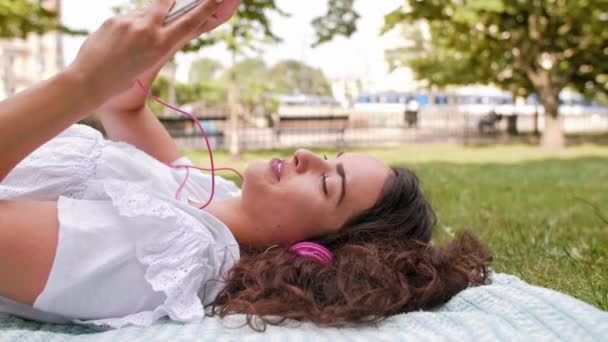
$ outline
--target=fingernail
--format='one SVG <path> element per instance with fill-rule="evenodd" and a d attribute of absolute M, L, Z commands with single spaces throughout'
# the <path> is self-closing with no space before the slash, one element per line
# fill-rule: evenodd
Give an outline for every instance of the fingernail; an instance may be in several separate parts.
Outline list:
<path fill-rule="evenodd" d="M 215 3 L 221 3 L 225 1 L 223 0 L 214 0 L 217 2 Z"/>

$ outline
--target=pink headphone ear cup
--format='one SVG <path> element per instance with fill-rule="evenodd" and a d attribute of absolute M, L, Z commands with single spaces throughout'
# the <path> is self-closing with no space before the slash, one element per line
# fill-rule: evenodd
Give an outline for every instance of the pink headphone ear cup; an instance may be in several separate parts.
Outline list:
<path fill-rule="evenodd" d="M 317 243 L 311 242 L 301 242 L 290 247 L 289 250 L 299 256 L 315 260 L 323 264 L 329 264 L 332 262 L 333 256 L 331 252 L 325 247 Z"/>

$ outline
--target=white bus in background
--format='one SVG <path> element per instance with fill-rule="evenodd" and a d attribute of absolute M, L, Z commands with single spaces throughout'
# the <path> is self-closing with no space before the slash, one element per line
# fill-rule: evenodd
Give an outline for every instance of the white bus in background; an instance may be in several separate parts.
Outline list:
<path fill-rule="evenodd" d="M 488 114 L 493 111 L 497 114 L 506 115 L 533 115 L 537 112 L 543 115 L 544 109 L 534 94 L 525 99 L 514 99 L 510 93 L 506 92 L 485 93 L 481 94 L 463 93 L 456 94 L 440 93 L 394 93 L 367 94 L 361 95 L 357 100 L 354 106 L 355 112 L 379 113 L 403 113 L 407 108 L 407 104 L 412 100 L 416 100 L 421 109 L 432 107 L 440 111 L 443 106 L 450 110 L 456 109 L 459 113 L 467 113 L 475 116 Z M 582 96 L 575 93 L 564 91 L 560 96 L 560 115 L 608 115 L 608 106 L 599 105 L 586 100 Z"/>

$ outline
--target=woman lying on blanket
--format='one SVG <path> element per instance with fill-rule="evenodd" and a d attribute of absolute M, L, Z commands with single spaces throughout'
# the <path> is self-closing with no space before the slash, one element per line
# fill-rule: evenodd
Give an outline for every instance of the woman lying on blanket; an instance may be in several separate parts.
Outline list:
<path fill-rule="evenodd" d="M 262 321 L 248 320 L 253 329 L 288 318 L 328 325 L 375 322 L 393 314 L 436 307 L 470 285 L 485 284 L 490 257 L 476 238 L 467 232 L 442 249 L 429 244 L 436 218 L 420 187 L 417 177 L 409 170 L 392 168 L 369 156 L 350 153 L 326 158 L 301 149 L 288 159 L 254 163 L 246 170 L 242 191 L 229 181 L 217 178 L 215 200 L 202 211 L 199 205 L 211 195 L 211 177 L 205 172 L 193 172 L 179 197 L 174 194 L 189 170 L 168 165 L 189 163 L 145 103 L 145 94 L 134 85 L 137 79 L 149 86 L 163 64 L 188 41 L 211 30 L 228 20 L 239 4 L 239 0 L 206 1 L 177 21 L 164 25 L 164 20 L 173 0 L 159 0 L 132 14 L 110 19 L 86 41 L 73 64 L 53 78 L 0 103 L 0 311 L 44 322 L 85 324 L 114 328 L 130 325 L 150 325 L 162 317 L 181 322 L 198 322 L 208 314 L 224 316 L 241 312 Z M 93 111 L 99 112 L 109 140 L 90 127 L 74 124 Z"/>

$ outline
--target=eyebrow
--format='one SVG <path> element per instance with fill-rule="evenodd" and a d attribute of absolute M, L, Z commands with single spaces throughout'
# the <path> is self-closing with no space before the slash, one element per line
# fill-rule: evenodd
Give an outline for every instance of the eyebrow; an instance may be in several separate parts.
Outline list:
<path fill-rule="evenodd" d="M 338 202 L 336 206 L 337 207 L 341 204 L 345 196 L 346 192 L 346 184 L 345 173 L 344 168 L 342 163 L 338 163 L 336 167 L 337 171 L 341 178 L 341 183 L 342 185 L 341 190 L 341 194 Z"/>

